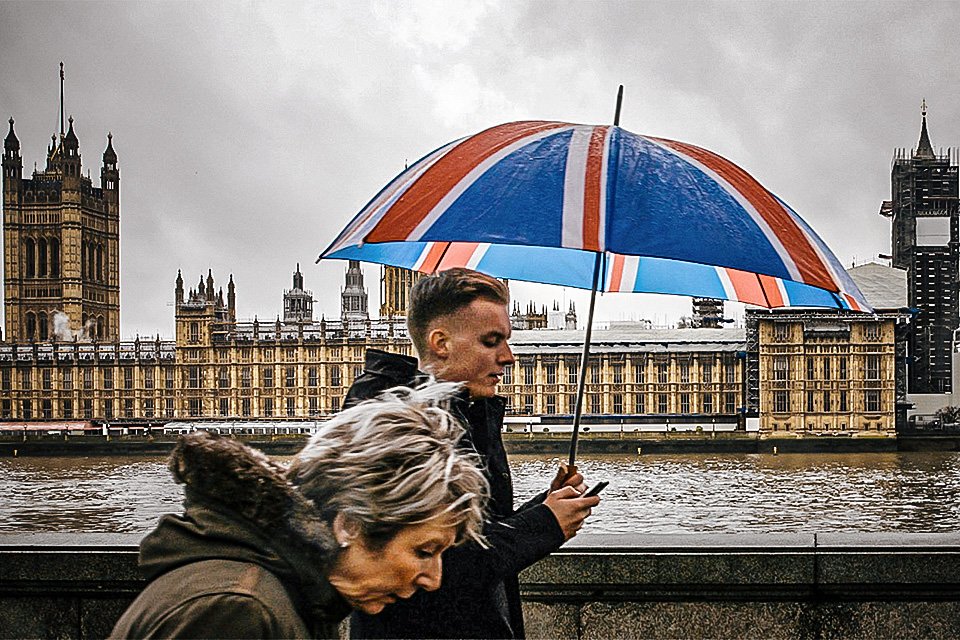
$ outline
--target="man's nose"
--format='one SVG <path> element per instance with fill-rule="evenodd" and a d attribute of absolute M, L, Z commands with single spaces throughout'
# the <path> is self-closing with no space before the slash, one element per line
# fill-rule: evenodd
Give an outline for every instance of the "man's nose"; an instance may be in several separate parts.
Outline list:
<path fill-rule="evenodd" d="M 512 351 L 508 343 L 504 342 L 503 347 L 500 354 L 499 360 L 499 364 L 505 365 L 514 363 L 515 361 Z"/>
<path fill-rule="evenodd" d="M 442 567 L 441 560 L 438 556 L 435 561 L 431 562 L 427 568 L 418 575 L 414 582 L 416 586 L 427 591 L 434 591 L 440 588 L 442 576 Z"/>

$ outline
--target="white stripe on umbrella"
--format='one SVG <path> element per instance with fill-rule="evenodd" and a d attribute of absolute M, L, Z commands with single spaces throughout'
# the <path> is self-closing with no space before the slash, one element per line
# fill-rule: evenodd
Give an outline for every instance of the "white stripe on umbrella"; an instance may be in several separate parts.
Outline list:
<path fill-rule="evenodd" d="M 562 215 L 562 229 L 561 246 L 582 249 L 584 245 L 583 235 L 585 178 L 589 145 L 593 127 L 578 126 L 574 128 L 568 149 L 564 180 Z"/>
<path fill-rule="evenodd" d="M 738 300 L 738 298 L 735 287 L 730 279 L 726 268 L 722 267 L 714 267 L 722 285 L 726 297 L 730 300 Z"/>
<path fill-rule="evenodd" d="M 601 163 L 601 169 L 599 178 L 600 182 L 598 186 L 599 200 L 597 239 L 597 247 L 601 252 L 606 250 L 605 237 L 607 198 L 608 165 L 612 127 L 606 127 L 604 133 L 604 138 Z"/>
<path fill-rule="evenodd" d="M 362 244 L 365 238 L 379 222 L 384 214 L 406 191 L 418 178 L 450 150 L 466 138 L 452 142 L 438 149 L 421 160 L 411 168 L 410 174 L 403 180 L 396 180 L 362 211 L 356 217 L 349 228 L 332 250 L 338 250 L 347 246 Z"/>
<path fill-rule="evenodd" d="M 465 266 L 470 269 L 475 270 L 491 245 L 490 243 L 480 243 L 474 250 L 470 258 L 467 262 Z"/>
<path fill-rule="evenodd" d="M 636 279 L 640 261 L 640 256 L 624 256 L 624 261 L 621 278 L 619 285 L 619 291 L 628 292 L 633 292 L 635 287 Z"/>
<path fill-rule="evenodd" d="M 790 297 L 786 289 L 784 282 L 781 278 L 775 278 L 776 284 L 780 293 L 781 298 L 786 306 L 790 306 L 791 302 Z"/>
<path fill-rule="evenodd" d="M 573 126 L 569 127 L 552 128 L 523 137 L 488 157 L 469 172 L 454 186 L 450 189 L 437 204 L 420 222 L 405 239 L 409 241 L 418 241 L 425 235 L 430 228 L 462 194 L 490 169 L 502 160 L 519 149 L 527 145 L 532 144 L 546 137 L 558 134 L 568 130 Z"/>

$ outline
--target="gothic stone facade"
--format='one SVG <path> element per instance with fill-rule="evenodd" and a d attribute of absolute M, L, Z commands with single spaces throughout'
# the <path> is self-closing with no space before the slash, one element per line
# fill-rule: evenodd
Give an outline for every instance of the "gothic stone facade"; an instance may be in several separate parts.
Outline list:
<path fill-rule="evenodd" d="M 115 341 L 120 330 L 119 199 L 119 170 L 110 135 L 102 159 L 99 188 L 82 174 L 81 154 L 71 118 L 68 132 L 53 136 L 43 171 L 34 171 L 31 178 L 24 179 L 20 148 L 11 117 L 9 131 L 4 141 L 3 168 L 3 204 L 5 336 L 9 341 L 49 340 L 58 332 L 61 340 L 75 335 Z"/>

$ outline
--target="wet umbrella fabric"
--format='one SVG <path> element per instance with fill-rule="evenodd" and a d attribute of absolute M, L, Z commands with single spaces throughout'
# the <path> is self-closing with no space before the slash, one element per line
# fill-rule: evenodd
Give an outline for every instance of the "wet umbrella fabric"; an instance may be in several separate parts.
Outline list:
<path fill-rule="evenodd" d="M 766 307 L 803 306 L 869 310 L 869 305 L 834 255 L 813 230 L 789 207 L 729 160 L 693 145 L 631 133 L 619 127 L 580 125 L 559 122 L 527 121 L 501 125 L 451 143 L 425 156 L 394 179 L 352 220 L 320 258 L 355 259 L 431 272 L 462 265 L 499 277 L 591 289 L 596 253 L 602 254 L 599 290 L 651 292 L 734 300 Z"/>

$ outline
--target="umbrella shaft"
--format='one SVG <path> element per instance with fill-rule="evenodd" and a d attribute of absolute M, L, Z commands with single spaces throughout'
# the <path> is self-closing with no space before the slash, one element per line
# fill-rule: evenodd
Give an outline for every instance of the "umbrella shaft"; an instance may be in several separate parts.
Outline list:
<path fill-rule="evenodd" d="M 575 407 L 572 437 L 570 449 L 569 463 L 571 467 L 575 466 L 581 418 L 583 405 L 586 375 L 589 361 L 589 355 L 592 332 L 593 319 L 600 272 L 602 264 L 603 253 L 597 252 L 595 260 L 590 302 L 587 319 L 585 335 L 579 370 L 576 402 Z"/>

